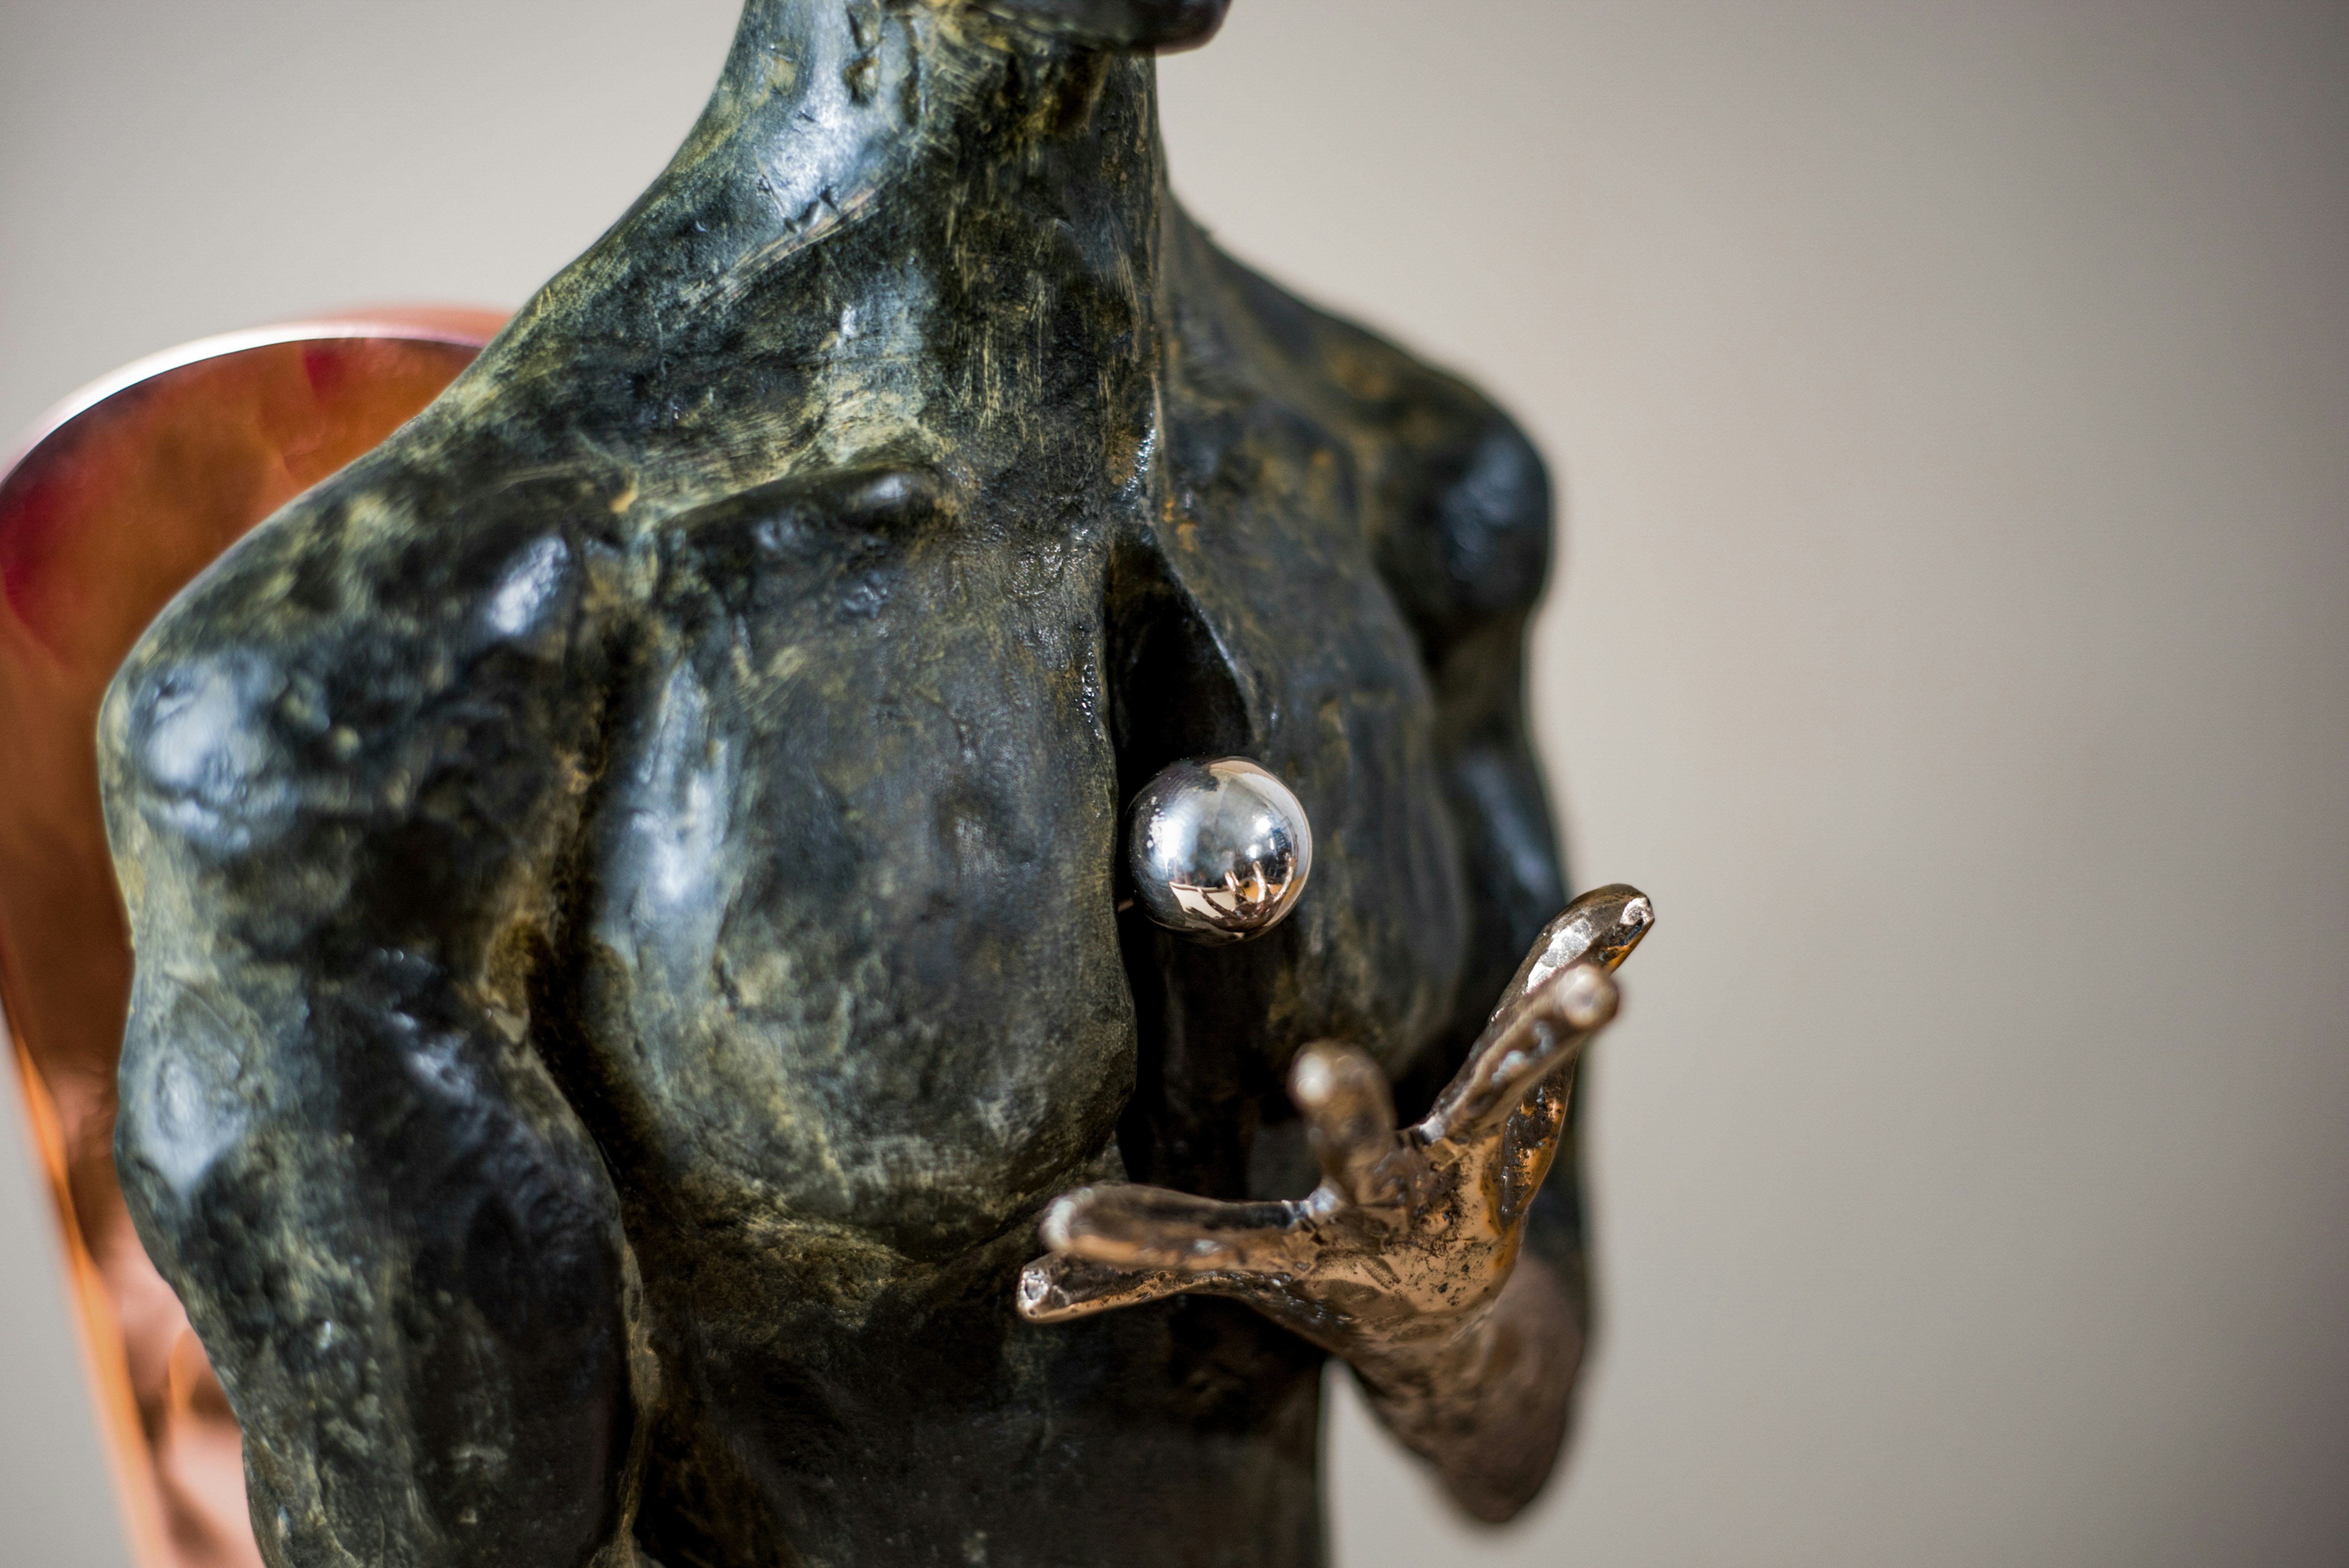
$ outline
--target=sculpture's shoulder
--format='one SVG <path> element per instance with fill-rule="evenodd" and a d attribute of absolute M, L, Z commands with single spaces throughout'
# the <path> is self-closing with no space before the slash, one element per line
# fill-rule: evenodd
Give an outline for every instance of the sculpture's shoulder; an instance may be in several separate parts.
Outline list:
<path fill-rule="evenodd" d="M 155 830 L 198 852 L 244 856 L 312 827 L 362 828 L 430 813 L 429 789 L 462 770 L 478 786 L 538 790 L 559 755 L 529 763 L 523 754 L 563 731 L 583 692 L 578 664 L 602 605 L 613 597 L 625 551 L 604 480 L 556 465 L 520 465 L 428 414 L 379 449 L 299 498 L 250 532 L 177 597 L 135 645 L 109 688 L 98 726 L 101 776 L 119 852 Z"/>
<path fill-rule="evenodd" d="M 1551 551 L 1553 499 L 1548 470 L 1528 438 L 1505 411 L 1464 379 L 1421 360 L 1366 328 L 1304 302 L 1219 250 L 1195 223 L 1180 222 L 1169 258 L 1183 302 L 1177 328 L 1187 400 L 1209 415 L 1241 402 L 1274 406 L 1283 418 L 1305 418 L 1342 438 L 1352 454 L 1358 509 L 1381 573 L 1430 654 L 1438 655 L 1485 623 L 1522 616 L 1542 593 Z"/>

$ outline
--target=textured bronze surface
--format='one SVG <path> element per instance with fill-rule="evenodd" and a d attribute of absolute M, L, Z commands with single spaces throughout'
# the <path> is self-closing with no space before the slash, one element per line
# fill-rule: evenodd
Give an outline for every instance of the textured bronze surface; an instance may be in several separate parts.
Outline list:
<path fill-rule="evenodd" d="M 1356 1314 L 1381 1334 L 1305 1333 L 1279 1298 L 1182 1292 L 1055 1324 L 1014 1310 L 1040 1219 L 1061 1193 L 1129 1181 L 1191 1199 L 1263 1203 L 1313 1187 L 1313 1063 L 1427 1114 L 1564 893 L 1522 711 L 1522 634 L 1548 560 L 1549 486 L 1524 437 L 1473 389 L 1297 301 L 1219 253 L 1167 195 L 1149 48 L 1204 37 L 1223 8 L 1192 0 L 752 0 L 709 111 L 656 186 L 398 436 L 277 514 L 173 603 L 123 665 L 100 717 L 109 821 L 138 947 L 116 1147 L 140 1233 L 184 1299 L 239 1415 L 262 1551 L 292 1564 L 1309 1564 L 1319 1558 L 1319 1385 L 1329 1347 L 1356 1361 L 1392 1425 L 1484 1516 L 1520 1508 L 1551 1467 L 1583 1336 L 1581 1243 L 1562 1072 L 1506 1142 L 1513 1050 L 1571 1057 L 1612 983 L 1570 962 L 1461 1081 L 1481 1109 L 1425 1137 L 1432 1208 L 1393 1207 L 1395 1260 L 1423 1252 L 1438 1208 L 1486 1238 L 1466 1309 Z M 1312 884 L 1281 923 L 1239 944 L 1192 944 L 1118 906 L 1121 807 L 1170 762 L 1237 754 L 1287 782 L 1315 834 Z M 1376 1267 L 1371 1229 L 1344 1222 L 1350 1266 Z"/>
<path fill-rule="evenodd" d="M 258 1563 L 246 1512 L 235 1423 L 177 1299 L 152 1267 L 128 1222 L 112 1161 L 116 1076 L 132 955 L 103 836 L 93 740 L 100 696 L 122 656 L 163 602 L 256 521 L 377 442 L 428 402 L 469 360 L 503 318 L 481 312 L 382 310 L 347 319 L 291 324 L 197 344 L 127 368 L 49 415 L 0 474 L 0 993 L 36 1139 L 54 1190 L 109 1439 L 140 1556 L 181 1568 Z"/>

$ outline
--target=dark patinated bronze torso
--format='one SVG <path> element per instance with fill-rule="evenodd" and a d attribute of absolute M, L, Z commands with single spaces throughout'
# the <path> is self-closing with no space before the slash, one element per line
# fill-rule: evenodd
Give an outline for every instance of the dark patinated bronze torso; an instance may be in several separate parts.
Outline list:
<path fill-rule="evenodd" d="M 1314 1179 L 1279 1084 L 1305 1040 L 1353 1039 L 1396 1073 L 1406 1109 L 1440 1082 L 1562 890 L 1521 718 L 1521 634 L 1547 556 L 1547 483 L 1522 437 L 1461 384 L 1297 303 L 1222 256 L 1165 197 L 1148 63 L 946 5 L 754 5 L 709 116 L 663 181 L 400 436 L 259 530 L 173 605 L 119 677 L 103 722 L 112 826 L 140 942 L 119 1153 L 143 1235 L 183 1295 L 243 1421 L 261 1541 L 285 1563 L 1309 1563 L 1319 1557 L 1318 1351 L 1233 1301 L 1184 1297 L 1063 1326 L 1019 1323 L 1009 1293 L 1046 1200 L 1105 1173 L 1225 1197 L 1300 1193 Z M 1292 918 L 1244 946 L 1189 946 L 1119 907 L 1119 809 L 1166 762 L 1223 752 L 1254 757 L 1295 789 L 1317 835 L 1315 881 Z M 1571 1181 L 1554 1181 L 1541 1249 L 1578 1272 Z"/>

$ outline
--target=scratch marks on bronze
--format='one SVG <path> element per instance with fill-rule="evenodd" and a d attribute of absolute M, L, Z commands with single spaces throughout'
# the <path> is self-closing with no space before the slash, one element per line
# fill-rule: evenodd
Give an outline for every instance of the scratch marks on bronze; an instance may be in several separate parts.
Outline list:
<path fill-rule="evenodd" d="M 903 99 L 884 91 L 885 76 L 903 83 L 923 53 L 910 36 L 880 26 L 878 7 L 853 3 L 845 8 L 845 26 L 814 28 L 803 70 L 794 66 L 792 89 L 776 103 L 756 105 L 761 116 L 783 112 L 792 129 L 757 160 L 751 183 L 781 221 L 781 233 L 737 262 L 725 273 L 717 292 L 719 304 L 739 298 L 766 273 L 788 257 L 874 210 L 874 198 L 889 173 L 906 161 L 907 139 L 895 135 Z M 887 36 L 902 40 L 895 49 L 882 46 Z M 850 183 L 842 184 L 843 169 L 855 170 Z"/>
<path fill-rule="evenodd" d="M 821 413 L 814 444 L 823 458 L 837 467 L 854 468 L 887 451 L 921 459 L 946 445 L 924 423 L 931 386 L 926 356 L 936 303 L 935 288 L 917 269 L 891 281 L 893 285 L 843 303 L 816 374 L 811 402 Z"/>

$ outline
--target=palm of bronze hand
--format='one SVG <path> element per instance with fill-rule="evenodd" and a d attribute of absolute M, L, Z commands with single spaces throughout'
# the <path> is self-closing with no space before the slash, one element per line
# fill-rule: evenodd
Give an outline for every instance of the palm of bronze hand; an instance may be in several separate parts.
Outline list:
<path fill-rule="evenodd" d="M 1384 1075 L 1363 1051 L 1335 1041 L 1316 1041 L 1299 1051 L 1288 1081 L 1324 1178 L 1304 1200 L 1233 1203 L 1140 1184 L 1102 1184 L 1065 1194 L 1048 1206 L 1040 1229 L 1049 1253 L 1025 1266 L 1017 1287 L 1017 1308 L 1029 1320 L 1052 1323 L 1188 1291 L 1238 1297 L 1312 1341 L 1339 1353 L 1369 1341 L 1401 1344 L 1449 1333 L 1495 1299 L 1514 1267 L 1527 1209 L 1557 1152 L 1568 1106 L 1567 1068 L 1615 1014 L 1619 996 L 1610 975 L 1653 924 L 1652 906 L 1636 889 L 1617 883 L 1582 895 L 1544 929 L 1460 1070 L 1421 1122 L 1398 1130 Z"/>

